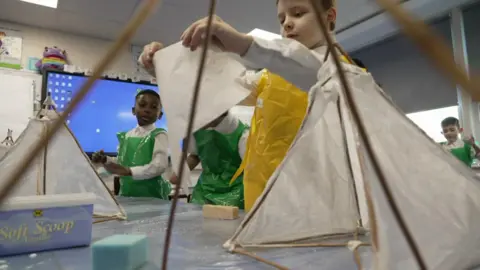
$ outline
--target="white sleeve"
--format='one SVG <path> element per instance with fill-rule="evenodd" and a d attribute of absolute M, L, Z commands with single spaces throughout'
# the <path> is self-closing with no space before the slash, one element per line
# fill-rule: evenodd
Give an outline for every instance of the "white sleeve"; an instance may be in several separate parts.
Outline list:
<path fill-rule="evenodd" d="M 254 89 L 257 87 L 262 75 L 263 69 L 262 71 L 246 70 L 240 77 L 240 82 L 242 85 L 243 86 L 248 89 Z"/>
<path fill-rule="evenodd" d="M 321 68 L 322 62 L 309 49 L 297 41 L 290 39 L 281 39 L 269 41 L 258 38 L 255 38 L 245 55 L 243 56 L 242 61 L 247 68 L 256 70 L 264 68 L 282 77 L 302 90 L 307 91 L 317 82 L 317 71 Z"/>
<path fill-rule="evenodd" d="M 239 141 L 238 145 L 238 149 L 240 156 L 242 159 L 243 160 L 246 150 L 246 146 L 249 134 L 249 129 L 245 129 Z"/>
<path fill-rule="evenodd" d="M 258 84 L 262 76 L 263 70 L 261 71 L 245 70 L 240 76 L 237 81 L 245 88 L 250 90 L 251 92 L 245 99 L 241 101 L 238 105 L 249 106 L 254 106 L 256 105 L 257 97 L 257 90 Z"/>
<path fill-rule="evenodd" d="M 118 163 L 117 157 L 113 157 L 107 156 L 106 159 L 107 157 L 106 162 L 109 163 Z M 118 156 L 119 149 L 119 145 L 117 145 L 117 154 Z"/>
<path fill-rule="evenodd" d="M 113 157 L 107 156 L 107 158 L 106 162 L 109 163 L 117 163 L 117 157 Z"/>
<path fill-rule="evenodd" d="M 150 179 L 159 176 L 165 172 L 168 167 L 168 138 L 166 133 L 164 132 L 158 134 L 155 138 L 154 148 L 151 163 L 141 166 L 130 167 L 132 174 L 132 178 L 135 180 L 141 180 Z"/>
<path fill-rule="evenodd" d="M 199 154 L 197 152 L 196 142 L 195 139 L 193 135 L 191 135 L 190 138 L 189 146 L 187 150 L 188 153 L 191 154 L 195 155 Z"/>

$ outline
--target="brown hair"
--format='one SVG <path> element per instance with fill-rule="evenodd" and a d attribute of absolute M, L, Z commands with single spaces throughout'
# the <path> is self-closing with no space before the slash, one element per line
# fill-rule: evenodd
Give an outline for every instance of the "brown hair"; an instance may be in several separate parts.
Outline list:
<path fill-rule="evenodd" d="M 336 0 L 317 0 L 315 1 L 319 1 L 322 6 L 325 12 L 331 9 L 332 8 L 336 7 Z M 336 24 L 336 23 L 337 22 L 334 21 L 330 22 L 330 29 L 331 31 L 335 30 Z M 277 6 L 279 0 L 276 0 Z"/>

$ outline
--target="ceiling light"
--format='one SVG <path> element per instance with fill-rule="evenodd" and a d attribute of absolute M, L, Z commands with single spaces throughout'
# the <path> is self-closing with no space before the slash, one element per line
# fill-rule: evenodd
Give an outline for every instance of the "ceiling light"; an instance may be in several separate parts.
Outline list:
<path fill-rule="evenodd" d="M 19 0 L 25 2 L 42 6 L 53 8 L 57 8 L 58 4 L 58 0 Z"/>
<path fill-rule="evenodd" d="M 270 32 L 260 29 L 256 28 L 249 33 L 248 33 L 249 35 L 267 40 L 271 40 L 280 39 L 282 38 L 281 35 L 280 35 Z"/>

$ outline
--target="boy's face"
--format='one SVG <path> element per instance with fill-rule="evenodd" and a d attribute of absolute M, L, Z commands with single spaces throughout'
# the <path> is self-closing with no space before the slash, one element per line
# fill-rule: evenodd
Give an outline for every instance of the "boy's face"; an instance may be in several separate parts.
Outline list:
<path fill-rule="evenodd" d="M 282 37 L 294 39 L 311 49 L 319 46 L 325 44 L 325 39 L 319 26 L 316 17 L 314 7 L 311 5 L 310 0 L 279 0 L 277 6 L 277 14 L 281 27 Z M 326 15 L 329 21 L 336 21 L 336 12 L 334 8 L 331 8 Z"/>
<path fill-rule="evenodd" d="M 455 142 L 458 138 L 458 136 L 461 131 L 459 127 L 455 125 L 450 125 L 446 126 L 443 126 L 442 128 L 443 132 L 442 132 L 445 137 L 449 143 L 451 143 Z"/>
<path fill-rule="evenodd" d="M 161 114 L 162 106 L 159 98 L 153 95 L 149 94 L 142 94 L 137 97 L 135 105 L 133 109 L 133 113 L 136 117 L 139 126 L 144 126 L 149 125 L 154 123 L 161 118 Z"/>

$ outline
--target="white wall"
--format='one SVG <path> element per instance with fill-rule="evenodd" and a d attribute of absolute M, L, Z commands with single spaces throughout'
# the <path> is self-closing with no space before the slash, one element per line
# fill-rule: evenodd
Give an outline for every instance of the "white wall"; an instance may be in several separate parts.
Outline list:
<path fill-rule="evenodd" d="M 21 31 L 23 39 L 23 44 L 22 63 L 24 67 L 28 67 L 28 57 L 35 57 L 41 58 L 45 46 L 56 46 L 66 50 L 71 64 L 86 69 L 93 69 L 94 66 L 105 53 L 111 43 L 111 41 L 83 36 L 78 36 L 60 32 L 6 22 L 0 20 L 0 28 L 4 28 Z M 132 74 L 136 71 L 132 55 L 130 52 L 130 46 L 126 46 L 115 62 L 108 71 L 112 72 Z"/>
<path fill-rule="evenodd" d="M 352 54 L 352 57 L 360 59 L 366 66 L 376 80 L 399 107 L 406 113 L 411 113 L 453 106 L 457 105 L 457 97 L 456 88 L 443 74 L 439 72 L 410 39 L 402 34 L 397 35 L 376 44 L 370 47 L 365 48 Z M 430 24 L 451 48 L 452 44 L 451 39 L 450 18 L 445 18 Z"/>

